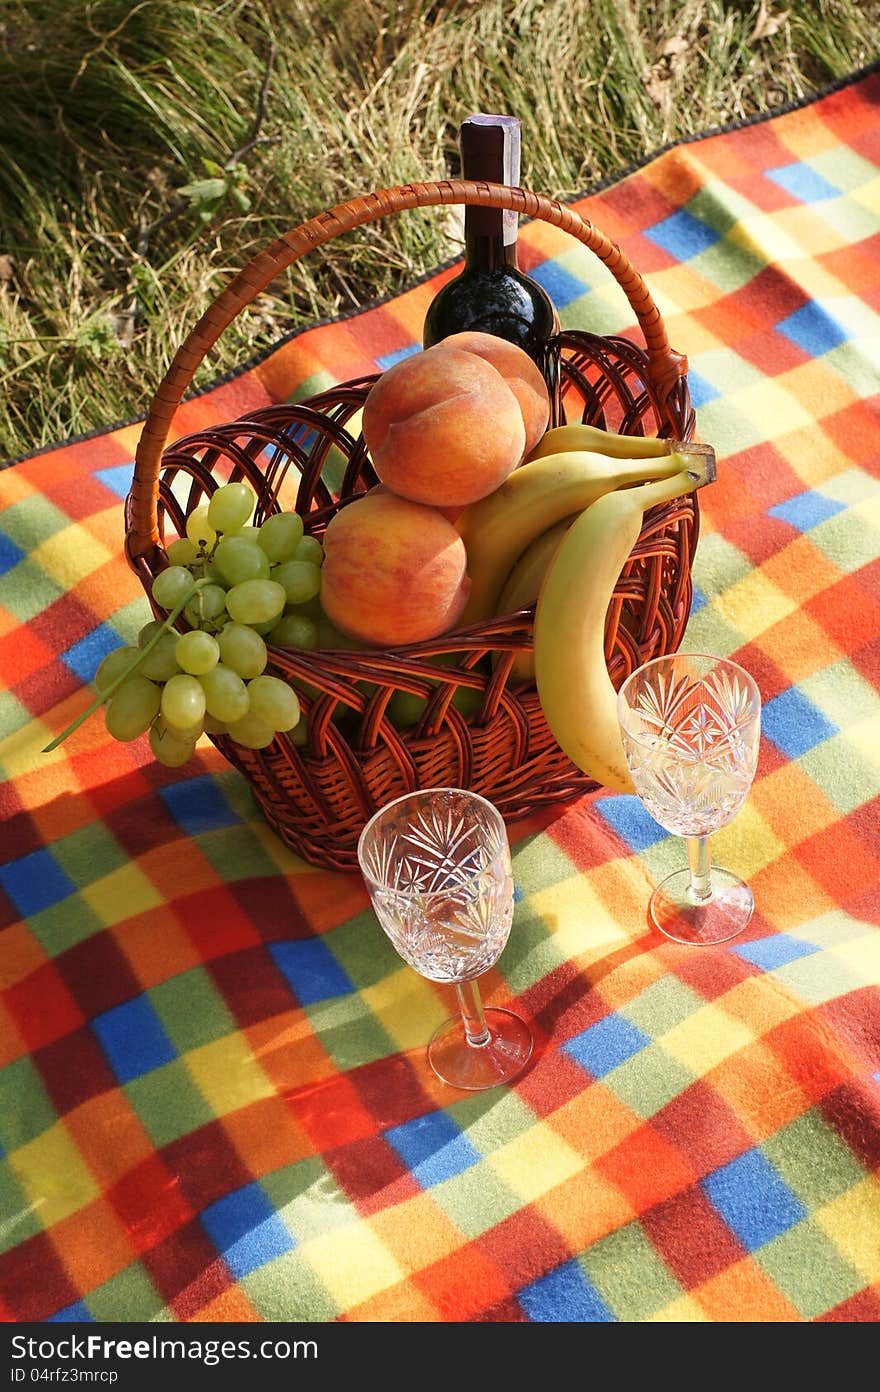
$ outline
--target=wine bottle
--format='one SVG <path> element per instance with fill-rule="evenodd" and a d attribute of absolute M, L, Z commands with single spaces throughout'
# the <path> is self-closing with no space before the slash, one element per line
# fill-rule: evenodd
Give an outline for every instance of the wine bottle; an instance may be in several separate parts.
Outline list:
<path fill-rule="evenodd" d="M 544 371 L 546 344 L 559 327 L 556 312 L 548 295 L 536 281 L 517 268 L 518 215 L 515 211 L 465 205 L 465 265 L 460 273 L 441 288 L 429 307 L 424 324 L 423 343 L 426 348 L 457 332 L 475 330 L 497 335 L 522 347 Z M 520 120 L 514 117 L 479 113 L 465 120 L 460 129 L 462 178 L 517 186 L 520 175 Z"/>

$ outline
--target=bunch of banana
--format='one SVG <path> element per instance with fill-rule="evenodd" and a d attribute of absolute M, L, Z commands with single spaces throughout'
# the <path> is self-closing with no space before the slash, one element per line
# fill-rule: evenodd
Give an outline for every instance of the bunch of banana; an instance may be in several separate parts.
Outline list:
<path fill-rule="evenodd" d="M 468 507 L 455 523 L 467 549 L 471 589 L 461 624 L 472 624 L 503 611 L 499 609 L 500 598 L 517 560 L 539 537 L 571 515 L 581 512 L 606 493 L 672 475 L 680 468 L 666 440 L 628 440 L 641 452 L 627 454 L 609 453 L 609 449 L 619 451 L 627 437 L 612 435 L 589 426 L 565 426 L 547 433 L 541 445 L 550 439 L 549 451 L 521 465 L 493 493 Z M 553 438 L 569 447 L 561 450 L 553 448 Z M 589 448 L 577 443 L 581 439 L 589 442 Z M 602 442 L 603 453 L 595 447 Z"/>
<path fill-rule="evenodd" d="M 674 499 L 715 479 L 714 452 L 707 446 L 678 445 L 679 452 L 669 455 L 674 473 L 644 486 L 608 492 L 586 508 L 565 534 L 549 565 L 537 602 L 534 632 L 535 679 L 542 707 L 553 736 L 579 769 L 607 788 L 621 792 L 634 792 L 625 760 L 616 714 L 616 693 L 608 674 L 604 649 L 605 617 L 617 580 L 641 531 L 644 512 L 654 505 Z"/>

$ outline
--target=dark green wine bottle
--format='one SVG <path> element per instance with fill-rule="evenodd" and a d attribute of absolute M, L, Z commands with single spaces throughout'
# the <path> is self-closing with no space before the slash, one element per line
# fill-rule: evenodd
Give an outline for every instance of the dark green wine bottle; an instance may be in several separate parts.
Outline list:
<path fill-rule="evenodd" d="M 465 205 L 465 263 L 461 272 L 440 290 L 428 308 L 422 340 L 426 349 L 456 332 L 484 331 L 520 345 L 544 370 L 547 340 L 558 330 L 558 319 L 552 301 L 541 286 L 517 267 L 518 215 L 513 211 Z M 520 121 L 512 116 L 480 114 L 468 118 L 460 128 L 462 178 L 518 186 L 520 174 Z"/>

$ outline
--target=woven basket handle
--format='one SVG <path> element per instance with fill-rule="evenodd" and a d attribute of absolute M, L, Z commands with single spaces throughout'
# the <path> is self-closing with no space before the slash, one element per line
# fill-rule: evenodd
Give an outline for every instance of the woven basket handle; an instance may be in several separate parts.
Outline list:
<path fill-rule="evenodd" d="M 280 273 L 307 253 L 346 231 L 408 209 L 440 205 L 471 204 L 511 210 L 549 223 L 572 235 L 603 261 L 626 295 L 646 340 L 652 383 L 662 400 L 686 372 L 686 360 L 671 350 L 663 321 L 642 277 L 615 243 L 571 208 L 543 196 L 519 188 L 483 182 L 446 180 L 403 185 L 364 195 L 315 216 L 290 231 L 252 259 L 217 297 L 182 344 L 152 401 L 137 448 L 133 484 L 127 503 L 127 544 L 131 559 L 146 555 L 158 540 L 157 489 L 161 460 L 172 418 L 204 357 L 230 323 Z"/>

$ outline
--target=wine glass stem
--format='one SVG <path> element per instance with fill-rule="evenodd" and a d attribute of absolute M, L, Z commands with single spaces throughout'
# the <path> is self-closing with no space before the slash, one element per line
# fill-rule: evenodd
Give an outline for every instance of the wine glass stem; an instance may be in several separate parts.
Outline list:
<path fill-rule="evenodd" d="M 706 902 L 712 898 L 710 855 L 708 845 L 708 836 L 685 837 L 687 847 L 690 875 L 689 895 L 694 903 Z"/>
<path fill-rule="evenodd" d="M 485 1020 L 479 989 L 476 978 L 460 983 L 456 983 L 456 991 L 468 1042 L 471 1047 L 479 1048 L 487 1044 L 490 1038 L 490 1033 Z"/>

